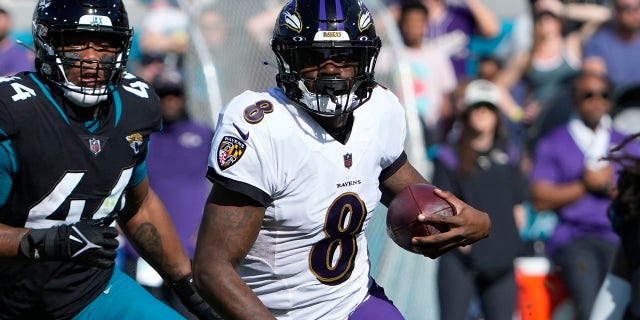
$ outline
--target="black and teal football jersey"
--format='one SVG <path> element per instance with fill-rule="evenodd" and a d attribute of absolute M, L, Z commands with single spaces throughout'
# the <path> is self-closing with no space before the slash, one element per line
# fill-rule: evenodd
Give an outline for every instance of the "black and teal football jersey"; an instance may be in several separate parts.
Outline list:
<path fill-rule="evenodd" d="M 94 124 L 89 126 L 74 119 L 63 102 L 36 73 L 20 73 L 15 76 L 0 78 L 0 137 L 11 158 L 11 187 L 7 198 L 0 210 L 0 223 L 14 227 L 47 228 L 62 224 L 71 224 L 83 219 L 97 220 L 114 217 L 124 206 L 126 189 L 139 181 L 139 168 L 143 168 L 150 134 L 161 128 L 161 114 L 158 97 L 145 81 L 129 74 L 108 100 L 108 106 L 103 106 Z M 101 293 L 112 274 L 112 270 L 85 267 L 69 262 L 4 262 L 0 263 L 0 318 L 19 318 L 45 316 L 63 319 L 74 315 Z"/>

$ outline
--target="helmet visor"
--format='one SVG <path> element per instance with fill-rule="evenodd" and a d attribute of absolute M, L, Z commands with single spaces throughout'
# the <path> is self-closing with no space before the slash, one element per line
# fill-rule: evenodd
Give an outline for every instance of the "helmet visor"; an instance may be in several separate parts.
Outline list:
<path fill-rule="evenodd" d="M 313 46 L 303 46 L 288 49 L 283 52 L 283 58 L 291 68 L 292 71 L 299 73 L 304 69 L 319 67 L 328 60 L 339 66 L 347 66 L 354 67 L 356 76 L 369 72 L 370 66 L 371 48 L 365 47 L 347 47 L 337 46 L 333 47 Z"/>
<path fill-rule="evenodd" d="M 347 48 L 336 47 L 332 48 L 302 48 L 300 54 L 300 66 L 302 69 L 319 66 L 326 61 L 331 61 L 339 65 L 352 65 L 356 66 L 366 52 L 361 48 Z"/>

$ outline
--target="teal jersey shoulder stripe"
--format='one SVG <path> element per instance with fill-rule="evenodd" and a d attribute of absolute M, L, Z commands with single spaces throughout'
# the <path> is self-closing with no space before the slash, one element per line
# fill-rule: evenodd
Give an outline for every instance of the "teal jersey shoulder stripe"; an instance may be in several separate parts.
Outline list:
<path fill-rule="evenodd" d="M 70 122 L 68 118 L 59 105 L 53 98 L 51 95 L 50 90 L 32 73 L 28 74 L 33 80 L 40 88 L 47 98 L 56 108 L 65 122 L 66 122 L 69 126 Z"/>
<path fill-rule="evenodd" d="M 113 94 L 115 109 L 115 120 L 114 127 L 117 127 L 118 124 L 122 113 L 122 104 L 120 96 L 118 92 L 114 90 L 113 89 Z"/>

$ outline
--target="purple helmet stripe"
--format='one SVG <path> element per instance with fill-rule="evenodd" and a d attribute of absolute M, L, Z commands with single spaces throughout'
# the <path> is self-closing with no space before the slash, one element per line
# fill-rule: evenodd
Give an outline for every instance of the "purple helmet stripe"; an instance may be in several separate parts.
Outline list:
<path fill-rule="evenodd" d="M 330 26 L 334 24 L 329 24 L 326 22 L 331 16 L 331 20 L 335 19 L 339 21 L 343 21 L 345 19 L 341 4 L 341 0 L 333 0 L 333 7 L 331 4 L 327 4 L 327 0 L 320 0 L 319 7 L 319 14 L 318 18 L 320 22 L 319 25 L 319 29 L 325 31 L 329 31 Z M 331 27 L 331 30 L 345 30 L 344 23 L 338 22 L 335 24 L 335 28 Z M 328 1 L 331 2 L 331 0 Z"/>
<path fill-rule="evenodd" d="M 335 16 L 338 20 L 342 21 L 345 19 L 342 11 L 342 7 L 340 3 L 340 0 L 335 0 L 335 8 L 336 12 Z M 344 23 L 338 23 L 337 25 L 337 29 L 340 30 L 344 30 Z"/>
<path fill-rule="evenodd" d="M 325 0 L 320 0 L 319 9 L 319 21 L 326 21 L 327 17 L 326 7 L 326 3 Z M 321 22 L 319 25 L 319 29 L 322 30 L 326 31 L 327 29 L 327 25 L 325 22 Z"/>

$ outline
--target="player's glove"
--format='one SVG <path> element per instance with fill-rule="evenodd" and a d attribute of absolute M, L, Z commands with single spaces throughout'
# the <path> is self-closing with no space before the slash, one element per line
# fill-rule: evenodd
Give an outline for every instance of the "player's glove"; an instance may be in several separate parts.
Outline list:
<path fill-rule="evenodd" d="M 81 221 L 71 225 L 62 225 L 46 229 L 31 229 L 22 239 L 20 243 L 20 253 L 27 258 L 37 260 L 70 260 L 88 266 L 103 268 L 109 268 L 115 265 L 116 250 L 119 243 L 117 239 L 118 231 L 113 227 L 95 224 L 88 221 Z"/>
<path fill-rule="evenodd" d="M 192 274 L 190 274 L 175 282 L 171 282 L 170 284 L 172 288 L 181 301 L 187 308 L 192 313 L 198 317 L 198 319 L 203 319 L 210 320 L 221 319 L 209 305 L 204 300 L 197 292 L 193 280 Z"/>

